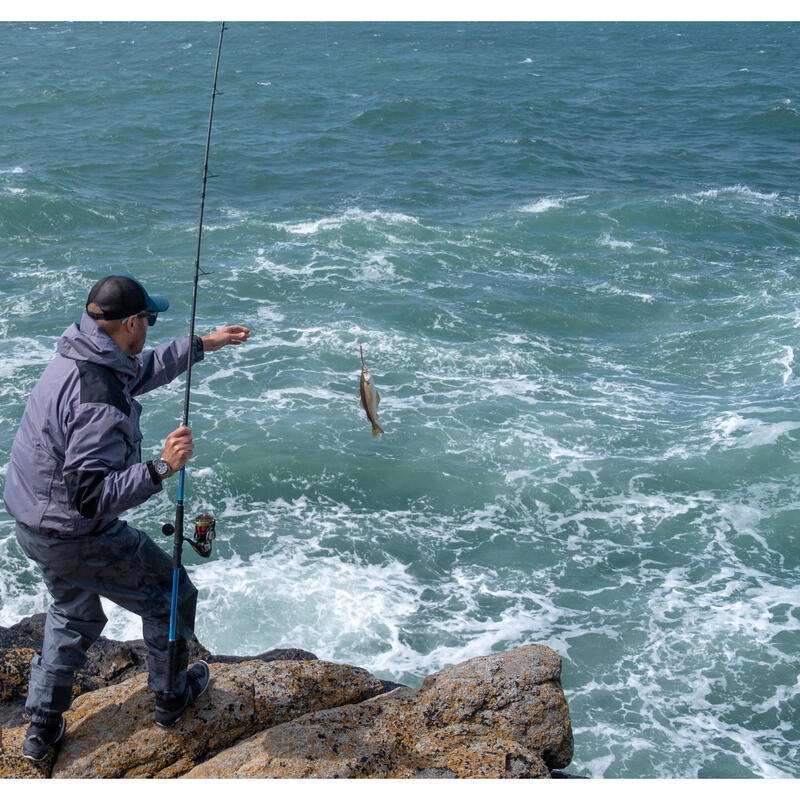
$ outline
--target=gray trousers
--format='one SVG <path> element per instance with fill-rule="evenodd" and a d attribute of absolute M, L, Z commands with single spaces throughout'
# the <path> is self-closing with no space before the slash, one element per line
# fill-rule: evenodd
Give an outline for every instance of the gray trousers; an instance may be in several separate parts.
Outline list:
<path fill-rule="evenodd" d="M 100 602 L 100 595 L 142 617 L 143 637 L 148 650 L 149 686 L 159 698 L 170 699 L 167 659 L 173 571 L 171 558 L 144 533 L 119 520 L 98 533 L 76 536 L 56 531 L 38 532 L 17 523 L 17 538 L 25 554 L 38 564 L 53 601 L 47 613 L 42 650 L 33 657 L 26 709 L 32 721 L 43 725 L 57 722 L 70 705 L 75 672 L 85 663 L 87 650 L 99 637 L 107 621 Z M 179 584 L 175 650 L 176 658 L 175 694 L 184 693 L 188 658 L 187 639 L 193 635 L 197 593 L 185 570 L 181 567 Z"/>

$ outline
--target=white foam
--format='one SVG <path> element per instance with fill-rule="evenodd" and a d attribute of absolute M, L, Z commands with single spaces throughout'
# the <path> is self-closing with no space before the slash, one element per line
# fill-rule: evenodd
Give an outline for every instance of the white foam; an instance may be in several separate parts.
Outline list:
<path fill-rule="evenodd" d="M 594 294 L 599 293 L 606 293 L 611 295 L 624 296 L 642 300 L 643 302 L 650 303 L 654 302 L 654 298 L 651 294 L 632 292 L 606 282 L 602 283 L 587 287 L 588 291 Z"/>
<path fill-rule="evenodd" d="M 746 449 L 768 445 L 773 445 L 782 437 L 795 430 L 800 429 L 800 422 L 791 421 L 767 422 L 760 419 L 751 417 L 745 418 L 737 412 L 727 412 L 714 419 L 711 424 L 714 444 L 726 449 Z"/>
<path fill-rule="evenodd" d="M 103 636 L 120 641 L 128 641 L 142 638 L 142 622 L 141 618 L 106 599 L 101 597 L 101 603 L 108 622 L 103 632 Z"/>
<path fill-rule="evenodd" d="M 259 305 L 256 312 L 256 317 L 258 321 L 264 324 L 273 324 L 283 322 L 286 318 L 284 313 L 278 310 L 277 307 L 270 307 L 266 305 Z"/>
<path fill-rule="evenodd" d="M 588 771 L 589 775 L 586 777 L 597 779 L 605 777 L 606 772 L 616 760 L 615 755 L 609 754 L 610 755 L 600 756 L 581 763 L 581 771 Z M 573 735 L 578 735 L 581 731 L 576 729 Z"/>
<path fill-rule="evenodd" d="M 777 687 L 773 695 L 762 702 L 754 705 L 753 710 L 757 713 L 764 713 L 770 710 L 779 708 L 786 705 L 800 694 L 800 677 L 799 675 L 797 681 L 793 686 L 787 685 Z"/>
<path fill-rule="evenodd" d="M 564 204 L 563 199 L 550 197 L 545 197 L 535 202 L 522 207 L 520 211 L 527 213 L 531 213 L 538 214 L 554 208 L 562 208 Z"/>
<path fill-rule="evenodd" d="M 34 365 L 46 365 L 54 358 L 56 351 L 56 340 L 52 338 L 43 338 L 18 337 L 5 342 L 2 348 L 3 357 L 0 361 L 0 380 L 9 383 L 20 383 L 18 372 Z M 27 381 L 22 389 L 29 391 L 39 376 L 38 374 Z"/>
<path fill-rule="evenodd" d="M 228 205 L 223 205 L 220 209 L 221 214 L 226 217 L 238 221 L 248 219 L 249 215 L 247 211 L 235 208 Z"/>
<path fill-rule="evenodd" d="M 347 210 L 342 214 L 332 217 L 325 217 L 318 220 L 293 223 L 275 223 L 274 227 L 299 236 L 312 236 L 322 231 L 337 230 L 349 224 L 357 223 L 371 225 L 382 223 L 392 225 L 419 224 L 419 220 L 414 217 L 400 213 L 383 212 L 378 210 L 367 212 L 357 208 L 352 208 Z"/>
<path fill-rule="evenodd" d="M 519 211 L 525 213 L 540 214 L 552 209 L 560 209 L 569 203 L 587 199 L 590 195 L 566 196 L 546 196 L 534 202 L 521 207 Z"/>
<path fill-rule="evenodd" d="M 212 641 L 216 651 L 245 654 L 283 646 L 300 647 L 311 650 L 321 657 L 372 666 L 382 658 L 381 654 L 398 647 L 402 623 L 416 611 L 420 589 L 404 567 L 391 559 L 380 565 L 368 564 L 342 554 L 326 555 L 318 540 L 305 541 L 286 538 L 271 544 L 268 552 L 244 560 L 237 556 L 203 565 L 196 570 L 196 583 L 201 587 L 199 636 L 203 642 Z M 272 504 L 273 513 L 281 517 L 308 518 L 314 511 L 302 504 Z M 250 619 L 252 623 L 246 631 L 239 625 L 232 634 L 226 634 L 224 620 L 233 616 Z M 206 625 L 215 632 L 202 632 Z"/>
<path fill-rule="evenodd" d="M 694 193 L 688 198 L 715 199 L 726 196 L 737 196 L 749 201 L 772 201 L 778 198 L 778 193 L 764 193 L 753 190 L 746 186 L 739 184 L 718 188 L 714 188 Z"/>
<path fill-rule="evenodd" d="M 391 258 L 391 253 L 384 250 L 365 254 L 361 270 L 361 274 L 364 279 L 371 282 L 378 283 L 395 280 L 397 277 L 396 270 Z"/>
<path fill-rule="evenodd" d="M 597 241 L 599 245 L 616 249 L 622 248 L 625 249 L 630 249 L 634 247 L 634 243 L 627 241 L 615 240 L 610 234 L 606 233 L 601 236 Z"/>
<path fill-rule="evenodd" d="M 784 356 L 775 361 L 785 369 L 782 376 L 782 382 L 784 385 L 788 383 L 793 376 L 793 369 L 792 365 L 794 361 L 794 349 L 789 345 L 782 345 L 784 352 Z"/>

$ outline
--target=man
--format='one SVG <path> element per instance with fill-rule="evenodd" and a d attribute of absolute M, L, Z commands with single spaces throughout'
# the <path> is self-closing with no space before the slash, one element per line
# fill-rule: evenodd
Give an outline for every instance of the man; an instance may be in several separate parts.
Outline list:
<path fill-rule="evenodd" d="M 250 332 L 245 326 L 226 326 L 208 336 L 180 339 L 143 351 L 148 330 L 169 306 L 167 299 L 149 295 L 138 281 L 128 275 L 111 275 L 97 282 L 90 292 L 80 325 L 71 325 L 60 338 L 55 359 L 49 364 L 30 396 L 12 450 L 4 495 L 5 507 L 17 520 L 17 538 L 24 552 L 39 565 L 53 601 L 47 613 L 42 651 L 33 657 L 26 710 L 31 718 L 22 754 L 35 762 L 42 761 L 64 734 L 63 712 L 69 708 L 75 672 L 84 664 L 88 647 L 97 640 L 107 620 L 100 602 L 101 595 L 143 618 L 143 635 L 149 654 L 149 687 L 155 692 L 155 722 L 169 728 L 207 688 L 210 680 L 208 665 L 201 661 L 188 668 L 187 640 L 193 633 L 197 592 L 185 571 L 181 569 L 175 644 L 177 675 L 174 687 L 169 684 L 167 656 L 172 586 L 172 559 L 144 533 L 127 525 L 119 516 L 162 490 L 162 483 L 186 464 L 194 450 L 191 429 L 182 426 L 168 435 L 160 459 L 141 463 L 140 405 L 133 397 L 170 382 L 186 369 L 190 352 L 195 364 L 208 352 L 247 341 Z"/>

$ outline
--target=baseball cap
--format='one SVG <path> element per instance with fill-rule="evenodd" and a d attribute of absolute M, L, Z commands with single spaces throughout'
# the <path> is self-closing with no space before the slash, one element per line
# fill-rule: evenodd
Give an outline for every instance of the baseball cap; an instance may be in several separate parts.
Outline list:
<path fill-rule="evenodd" d="M 118 275 L 111 275 L 101 279 L 91 288 L 86 305 L 87 314 L 94 319 L 115 320 L 145 311 L 163 312 L 169 308 L 168 299 L 158 296 L 150 296 L 138 280 L 126 273 Z M 91 305 L 95 306 L 90 310 Z"/>

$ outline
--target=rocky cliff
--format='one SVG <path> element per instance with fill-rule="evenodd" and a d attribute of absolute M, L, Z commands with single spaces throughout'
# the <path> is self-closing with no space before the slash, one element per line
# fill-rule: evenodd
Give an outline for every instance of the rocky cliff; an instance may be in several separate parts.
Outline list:
<path fill-rule="evenodd" d="M 298 650 L 271 651 L 252 657 L 214 656 L 194 641 L 192 657 L 203 657 L 211 664 L 212 686 L 170 731 L 153 724 L 154 699 L 146 684 L 146 651 L 142 642 L 114 642 L 103 638 L 90 649 L 87 665 L 77 677 L 72 706 L 65 716 L 68 728 L 57 757 L 38 767 L 20 757 L 26 726 L 23 709 L 30 659 L 41 642 L 43 614 L 0 631 L 0 777 L 69 778 L 94 777 L 278 778 L 389 777 L 393 778 L 470 777 L 560 777 L 573 756 L 573 742 L 568 707 L 560 683 L 561 658 L 546 646 L 534 645 L 472 659 L 429 676 L 418 690 L 384 682 L 361 668 L 318 660 L 313 654 Z"/>

